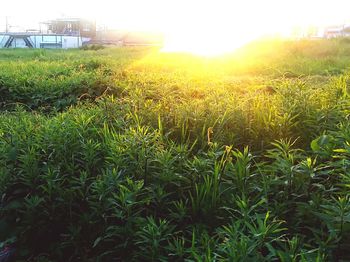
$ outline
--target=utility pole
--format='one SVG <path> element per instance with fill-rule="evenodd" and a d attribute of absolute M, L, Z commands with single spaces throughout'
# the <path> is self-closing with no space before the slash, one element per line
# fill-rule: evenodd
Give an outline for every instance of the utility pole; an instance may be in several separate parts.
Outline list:
<path fill-rule="evenodd" d="M 6 30 L 5 28 L 6 32 L 7 34 L 9 30 L 8 20 L 8 16 L 6 16 L 5 18 Z"/>

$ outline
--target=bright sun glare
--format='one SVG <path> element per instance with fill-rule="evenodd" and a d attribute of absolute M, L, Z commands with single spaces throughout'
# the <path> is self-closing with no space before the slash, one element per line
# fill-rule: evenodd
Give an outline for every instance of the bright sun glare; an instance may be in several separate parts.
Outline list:
<path fill-rule="evenodd" d="M 216 1 L 180 1 L 178 6 L 175 9 L 179 15 L 177 19 L 172 19 L 165 30 L 165 45 L 162 51 L 173 52 L 188 52 L 200 55 L 211 56 L 218 55 L 229 52 L 251 41 L 260 37 L 267 36 L 289 37 L 297 30 L 307 30 L 307 28 L 316 26 L 321 27 L 331 23 L 342 22 L 347 15 L 338 8 L 336 12 L 332 12 L 332 6 L 349 6 L 349 2 L 336 0 L 339 5 L 334 4 L 330 5 L 329 1 L 319 0 L 318 1 L 312 0 L 307 1 L 299 0 L 267 0 L 263 1 L 257 0 L 236 1 L 230 0 L 218 0 Z"/>
<path fill-rule="evenodd" d="M 270 19 L 265 19 L 264 23 L 267 28 L 262 28 L 256 18 L 260 17 L 256 9 L 250 9 L 246 3 L 242 1 L 220 1 L 214 2 L 212 1 L 199 3 L 195 1 L 184 4 L 182 7 L 185 11 L 181 12 L 181 16 L 176 20 L 172 20 L 167 26 L 165 30 L 165 43 L 163 51 L 168 52 L 187 52 L 199 55 L 212 56 L 218 55 L 229 52 L 262 35 L 264 31 L 266 32 L 272 28 L 268 24 Z"/>
<path fill-rule="evenodd" d="M 345 23 L 349 17 L 347 11 L 350 7 L 350 1 L 346 0 L 263 0 L 159 0 L 103 0 L 90 2 L 85 0 L 72 1 L 68 0 L 61 0 L 60 5 L 53 8 L 47 6 L 46 0 L 36 0 L 30 1 L 18 0 L 5 2 L 0 11 L 0 27 L 3 22 L 5 16 L 16 17 L 19 22 L 27 25 L 30 21 L 52 19 L 62 16 L 88 17 L 96 19 L 97 23 L 115 29 L 159 32 L 164 34 L 165 40 L 163 51 L 168 52 L 188 52 L 205 56 L 219 55 L 233 50 L 258 37 L 269 35 L 289 36 L 294 28 L 299 27 L 331 25 L 335 23 Z M 16 8 L 21 5 L 21 9 Z"/>

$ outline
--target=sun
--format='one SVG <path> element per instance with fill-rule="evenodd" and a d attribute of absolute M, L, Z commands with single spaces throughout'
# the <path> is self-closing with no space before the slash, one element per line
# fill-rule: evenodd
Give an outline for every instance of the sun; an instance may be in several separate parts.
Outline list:
<path fill-rule="evenodd" d="M 189 53 L 201 56 L 207 56 L 209 57 L 222 55 L 231 52 L 249 42 L 252 38 L 248 36 L 244 36 L 242 35 L 238 36 L 234 34 L 220 33 L 216 30 L 210 31 L 209 30 L 205 32 L 197 32 L 196 34 L 183 32 L 176 34 L 176 33 L 165 35 L 164 46 L 162 49 L 162 52 L 182 52 Z"/>

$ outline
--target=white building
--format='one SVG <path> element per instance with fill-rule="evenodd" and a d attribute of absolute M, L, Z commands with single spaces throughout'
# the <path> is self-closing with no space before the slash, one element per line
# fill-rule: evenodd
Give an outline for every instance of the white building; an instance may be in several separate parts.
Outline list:
<path fill-rule="evenodd" d="M 61 34 L 46 34 L 24 33 L 0 33 L 0 48 L 54 48 L 56 49 L 61 48 L 65 49 L 72 48 L 78 48 L 82 46 L 82 45 L 90 40 L 90 38 L 80 37 L 82 36 L 76 36 Z"/>
<path fill-rule="evenodd" d="M 350 26 L 348 25 L 339 25 L 341 26 L 337 26 L 329 27 L 325 28 L 324 33 L 324 37 L 327 38 L 347 37 L 349 37 L 350 35 Z"/>

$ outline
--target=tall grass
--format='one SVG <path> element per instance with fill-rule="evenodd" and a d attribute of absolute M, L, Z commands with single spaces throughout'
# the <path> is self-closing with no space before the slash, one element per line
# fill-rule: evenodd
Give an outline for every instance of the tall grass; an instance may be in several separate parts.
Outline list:
<path fill-rule="evenodd" d="M 348 190 L 350 186 L 349 74 L 342 65 L 349 60 L 345 39 L 324 41 L 268 42 L 254 44 L 227 57 L 208 59 L 181 54 L 162 54 L 153 49 L 121 49 L 50 51 L 46 50 L 0 50 L 0 251 L 5 247 L 15 249 L 16 260 L 43 261 L 330 261 L 348 260 L 350 206 Z"/>

